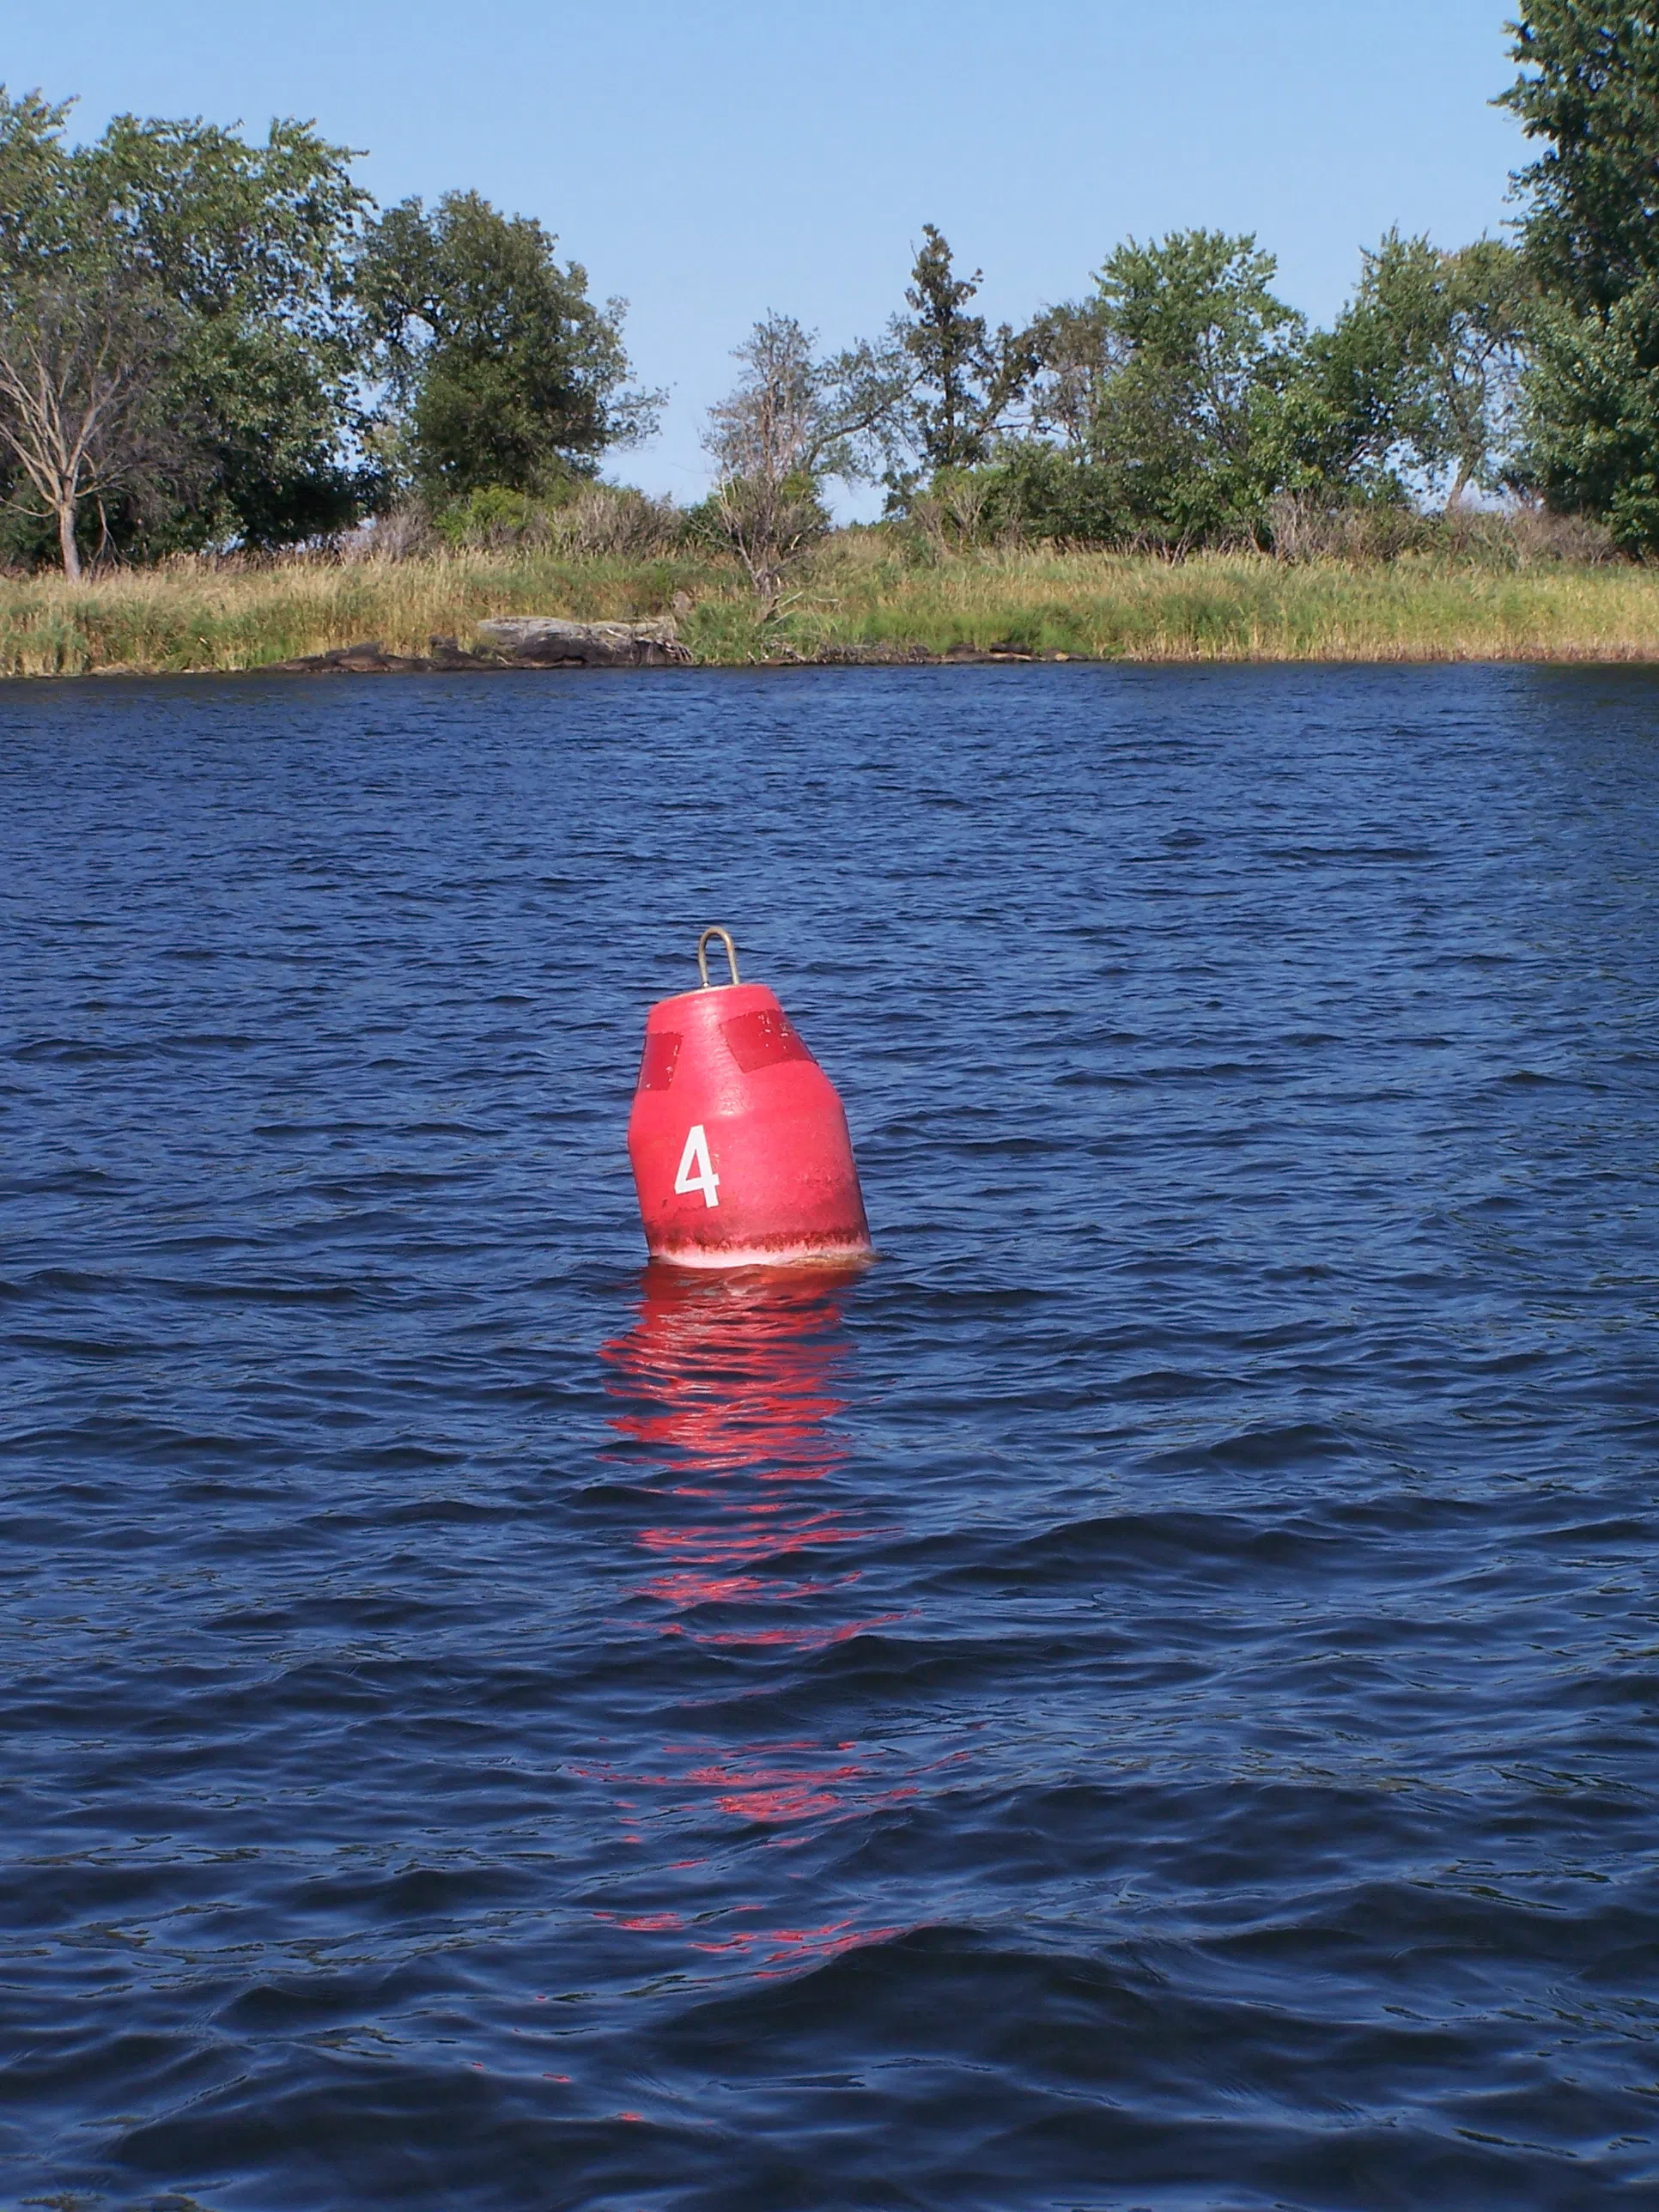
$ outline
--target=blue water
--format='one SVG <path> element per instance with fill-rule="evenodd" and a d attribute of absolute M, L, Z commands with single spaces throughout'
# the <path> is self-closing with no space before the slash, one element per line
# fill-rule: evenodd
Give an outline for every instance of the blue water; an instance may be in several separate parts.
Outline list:
<path fill-rule="evenodd" d="M 9 686 L 0 703 L 0 1742 L 4 1879 L 0 2142 L 7 2199 L 245 2212 L 550 2208 L 1503 2208 L 1659 2203 L 1659 678 L 1642 672 L 1008 669 Z M 881 1261 L 846 1282 L 647 1277 L 622 1139 L 647 1004 L 690 983 L 696 930 L 718 920 L 787 1006 L 845 1095 Z"/>

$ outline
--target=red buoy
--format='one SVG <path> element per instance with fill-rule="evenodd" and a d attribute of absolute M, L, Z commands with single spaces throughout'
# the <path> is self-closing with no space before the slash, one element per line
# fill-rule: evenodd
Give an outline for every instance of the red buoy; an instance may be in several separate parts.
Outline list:
<path fill-rule="evenodd" d="M 871 1255 L 869 1233 L 843 1109 L 837 1094 L 769 988 L 738 981 L 735 945 L 725 929 L 710 928 L 697 941 L 702 988 L 661 1000 L 652 1008 L 627 1139 L 651 1258 L 684 1267 L 717 1267 L 855 1261 Z M 706 950 L 711 937 L 723 941 L 732 971 L 730 985 L 709 985 Z"/>

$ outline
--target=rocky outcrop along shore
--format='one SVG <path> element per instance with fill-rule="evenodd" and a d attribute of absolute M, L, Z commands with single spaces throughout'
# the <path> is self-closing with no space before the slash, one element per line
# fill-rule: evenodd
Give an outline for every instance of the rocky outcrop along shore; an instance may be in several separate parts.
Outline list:
<path fill-rule="evenodd" d="M 693 655 L 678 640 L 675 623 L 668 618 L 631 623 L 607 622 L 584 623 L 545 616 L 488 619 L 476 627 L 480 650 L 464 649 L 453 637 L 433 636 L 425 656 L 388 652 L 381 641 L 372 641 L 268 665 L 268 672 L 330 675 L 477 672 L 512 668 L 689 666 Z"/>
<path fill-rule="evenodd" d="M 630 623 L 611 622 L 580 623 L 544 617 L 515 617 L 489 619 L 477 624 L 478 638 L 515 665 L 658 666 L 690 664 L 692 654 L 678 640 L 676 624 L 671 617 Z"/>

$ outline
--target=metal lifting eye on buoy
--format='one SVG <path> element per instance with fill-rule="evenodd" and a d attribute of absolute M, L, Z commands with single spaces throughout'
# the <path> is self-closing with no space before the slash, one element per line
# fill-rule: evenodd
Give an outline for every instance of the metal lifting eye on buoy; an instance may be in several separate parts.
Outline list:
<path fill-rule="evenodd" d="M 704 930 L 698 939 L 696 956 L 703 989 L 711 988 L 708 972 L 707 948 L 710 939 L 719 939 L 724 945 L 730 967 L 731 982 L 735 986 L 740 981 L 735 944 L 730 932 L 719 926 L 712 926 Z"/>

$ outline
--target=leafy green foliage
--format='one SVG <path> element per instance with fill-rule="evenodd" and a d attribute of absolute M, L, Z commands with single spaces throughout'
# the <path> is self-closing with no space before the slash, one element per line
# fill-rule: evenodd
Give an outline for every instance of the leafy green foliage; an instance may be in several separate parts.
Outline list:
<path fill-rule="evenodd" d="M 349 242 L 370 197 L 349 177 L 352 150 L 320 141 L 309 124 L 274 120 L 263 143 L 250 145 L 234 132 L 198 121 L 145 121 L 125 114 L 82 156 L 90 198 L 122 236 L 127 252 L 180 307 L 210 319 L 272 318 L 315 345 L 336 344 L 352 335 L 340 317 L 350 290 Z"/>
<path fill-rule="evenodd" d="M 91 190 L 122 239 L 127 256 L 190 320 L 176 379 L 179 407 L 198 422 L 212 473 L 213 497 L 197 505 L 185 537 L 234 535 L 249 545 L 278 545 L 344 526 L 358 509 L 360 488 L 343 454 L 355 422 L 358 334 L 351 294 L 350 249 L 369 198 L 349 176 L 351 150 L 321 141 L 309 125 L 276 120 L 260 145 L 202 122 L 148 122 L 119 116 L 88 156 Z"/>
<path fill-rule="evenodd" d="M 369 226 L 372 201 L 349 177 L 350 149 L 328 144 L 306 123 L 276 121 L 261 143 L 204 123 L 118 117 L 92 146 L 67 144 L 67 106 L 0 94 L 0 323 L 25 349 L 46 325 L 72 384 L 99 325 L 127 349 L 118 365 L 93 344 L 106 380 L 154 397 L 150 429 L 140 435 L 136 404 L 127 403 L 125 439 L 51 495 L 24 483 L 15 439 L 8 489 L 16 505 L 70 514 L 64 558 L 73 563 L 96 501 L 96 534 L 132 553 L 216 543 L 270 547 L 336 532 L 410 478 L 440 507 L 491 485 L 541 493 L 591 471 L 603 449 L 650 426 L 651 399 L 626 392 L 620 302 L 593 306 L 580 267 L 556 261 L 552 240 L 533 222 L 505 219 L 475 194 L 452 194 L 430 213 L 412 200 Z M 374 421 L 362 410 L 365 366 L 380 373 L 389 404 Z M 44 511 L 20 522 L 25 544 L 37 536 Z M 100 412 L 84 392 L 73 404 L 88 422 Z"/>
<path fill-rule="evenodd" d="M 1037 424 L 1062 429 L 1064 454 L 1032 439 L 1004 447 L 1001 490 L 1028 530 L 1056 537 L 1134 542 L 1183 550 L 1202 544 L 1255 542 L 1265 534 L 1267 504 L 1295 465 L 1289 395 L 1300 366 L 1304 323 L 1271 289 L 1276 264 L 1251 239 L 1195 229 L 1145 244 L 1127 240 L 1106 259 L 1092 300 L 1053 310 L 1035 328 L 1033 345 L 1042 366 L 1035 408 Z"/>
<path fill-rule="evenodd" d="M 1536 306 L 1534 289 L 1515 248 L 1486 239 L 1453 252 L 1440 252 L 1425 238 L 1404 239 L 1393 231 L 1364 259 L 1359 288 L 1332 331 L 1312 338 L 1297 400 L 1296 426 L 1301 457 L 1316 477 L 1375 495 L 1389 478 L 1413 479 L 1421 491 L 1448 481 L 1453 505 L 1471 484 L 1495 490 L 1509 472 L 1526 337 Z"/>
<path fill-rule="evenodd" d="M 528 543 L 544 521 L 544 506 L 530 494 L 500 486 L 477 489 L 438 513 L 432 520 L 440 540 L 453 550 L 474 550 Z"/>
<path fill-rule="evenodd" d="M 1557 512 L 1589 515 L 1607 524 L 1619 546 L 1633 554 L 1659 553 L 1659 281 L 1642 282 L 1607 310 L 1577 315 L 1562 302 L 1550 301 L 1535 319 L 1534 362 L 1525 391 L 1527 480 Z"/>
<path fill-rule="evenodd" d="M 1274 263 L 1250 239 L 1199 229 L 1118 248 L 1102 268 L 1093 297 L 1048 309 L 1030 333 L 1040 366 L 1031 392 L 1031 435 L 1000 441 L 979 510 L 981 528 L 1076 541 L 1188 549 L 1270 541 L 1282 501 L 1292 498 L 1300 514 L 1340 509 L 1376 515 L 1448 486 L 1454 503 L 1471 483 L 1492 489 L 1510 478 L 1516 430 L 1517 386 L 1536 290 L 1515 250 L 1492 240 L 1449 253 L 1392 233 L 1365 258 L 1357 294 L 1332 331 L 1314 332 L 1273 293 Z"/>
<path fill-rule="evenodd" d="M 1659 274 L 1659 23 L 1651 9 L 1629 5 L 1629 0 L 1527 0 L 1515 25 L 1512 53 L 1523 72 L 1499 100 L 1518 117 L 1528 137 L 1547 141 L 1546 152 L 1516 179 L 1530 197 L 1525 242 L 1528 258 L 1544 289 L 1578 313 L 1607 313 L 1647 277 Z"/>
<path fill-rule="evenodd" d="M 945 509 L 957 523 L 957 535 L 993 538 L 1019 536 L 1081 544 L 1114 544 L 1131 540 L 1136 532 L 1122 506 L 1121 480 L 1116 471 L 1091 459 L 1079 447 L 1060 447 L 1036 436 L 1005 440 L 993 465 L 977 472 L 984 491 L 970 532 L 963 526 L 966 519 L 960 494 L 945 479 Z"/>
<path fill-rule="evenodd" d="M 396 452 L 411 479 L 436 504 L 493 486 L 537 493 L 592 471 L 605 448 L 649 434 L 658 398 L 625 390 L 629 368 L 622 339 L 623 301 L 592 304 L 580 265 L 557 262 L 554 239 L 533 219 L 504 216 L 475 192 L 448 193 L 430 213 L 417 198 L 389 210 L 372 226 L 357 273 L 358 290 L 386 380 Z"/>
<path fill-rule="evenodd" d="M 1271 291 L 1277 264 L 1249 238 L 1194 229 L 1142 246 L 1130 240 L 1110 255 L 1097 280 L 1098 314 L 1122 357 L 1102 386 L 1089 441 L 1094 456 L 1119 476 L 1124 511 L 1139 523 L 1182 544 L 1258 535 L 1267 498 L 1283 479 L 1287 463 L 1283 397 L 1304 332 L 1303 319 Z"/>
<path fill-rule="evenodd" d="M 1629 552 L 1659 553 L 1659 22 L 1650 11 L 1602 0 L 1529 0 L 1514 29 L 1522 75 L 1503 98 L 1532 137 L 1547 141 L 1543 155 L 1516 179 L 1529 197 L 1523 249 L 1546 301 L 1535 320 L 1535 358 L 1525 384 L 1526 448 L 1515 474 L 1558 508 L 1601 518 Z"/>
<path fill-rule="evenodd" d="M 94 145 L 71 149 L 64 138 L 69 109 L 32 94 L 13 101 L 0 88 L 0 300 L 15 332 L 40 325 L 40 301 L 52 298 L 60 333 L 79 319 L 123 338 L 122 381 L 151 390 L 169 438 L 147 438 L 148 466 L 100 472 L 105 502 L 100 526 L 130 549 L 235 538 L 251 545 L 287 543 L 347 522 L 356 509 L 356 487 L 343 458 L 352 425 L 357 339 L 347 254 L 367 197 L 349 180 L 350 150 L 328 144 L 307 124 L 276 121 L 261 145 L 202 122 L 117 118 Z M 98 307 L 119 298 L 119 315 Z M 75 497 L 93 495 L 88 477 Z"/>
<path fill-rule="evenodd" d="M 68 155 L 61 140 L 72 103 L 49 103 L 38 90 L 13 100 L 0 84 L 0 275 L 9 282 L 26 270 L 38 271 L 47 261 L 60 261 L 73 253 L 76 245 L 75 210 L 66 191 Z"/>

